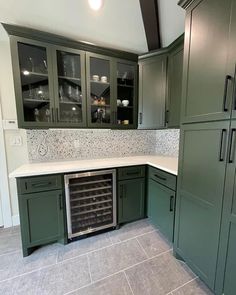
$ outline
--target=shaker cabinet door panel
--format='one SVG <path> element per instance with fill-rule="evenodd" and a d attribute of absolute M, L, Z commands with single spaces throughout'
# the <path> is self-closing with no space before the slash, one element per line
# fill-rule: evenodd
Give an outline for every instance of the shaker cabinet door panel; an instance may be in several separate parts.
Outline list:
<path fill-rule="evenodd" d="M 218 250 L 221 216 L 224 189 L 226 153 L 229 129 L 229 122 L 225 122 L 206 123 L 198 124 L 184 125 L 181 134 L 180 159 L 180 163 L 178 179 L 178 185 L 176 209 L 175 249 L 178 254 L 183 257 L 186 261 L 213 290 L 214 285 Z"/>
<path fill-rule="evenodd" d="M 232 79 L 233 74 L 228 67 L 228 55 L 231 6 L 231 0 L 205 0 L 196 2 L 199 3 L 188 12 L 186 22 L 187 27 L 186 32 L 187 41 L 185 45 L 186 46 L 184 78 L 183 106 L 182 111 L 182 122 L 192 122 L 218 120 L 230 118 L 230 102 L 233 84 Z"/>
<path fill-rule="evenodd" d="M 165 114 L 166 92 L 166 73 L 167 55 L 162 55 L 149 58 L 140 62 L 139 65 L 139 120 L 138 129 L 154 129 L 163 128 L 165 125 Z"/>
<path fill-rule="evenodd" d="M 160 230 L 166 237 L 170 242 L 173 242 L 173 232 L 174 222 L 175 200 L 175 192 L 167 188 L 153 180 L 149 178 L 148 191 L 148 210 L 147 215 L 151 222 L 160 229 Z"/>
<path fill-rule="evenodd" d="M 168 77 L 168 86 L 169 90 L 168 95 L 169 99 L 168 100 L 169 107 L 168 110 L 168 114 L 167 118 L 168 128 L 179 127 L 180 125 L 181 100 L 182 96 L 182 85 L 183 63 L 183 45 L 170 54 L 169 62 Z"/>
<path fill-rule="evenodd" d="M 21 214 L 21 218 L 22 228 L 24 232 L 22 236 L 23 244 L 28 246 L 35 246 L 40 245 L 47 242 L 56 241 L 63 238 L 64 234 L 64 230 L 63 195 L 61 190 L 55 190 L 57 191 L 52 191 L 29 194 L 19 196 L 19 202 Z"/>
<path fill-rule="evenodd" d="M 144 210 L 145 188 L 145 180 L 144 178 L 140 178 L 138 179 L 127 180 L 123 181 L 119 181 L 118 188 L 118 209 L 119 223 L 127 222 L 132 221 L 143 218 L 144 216 Z"/>

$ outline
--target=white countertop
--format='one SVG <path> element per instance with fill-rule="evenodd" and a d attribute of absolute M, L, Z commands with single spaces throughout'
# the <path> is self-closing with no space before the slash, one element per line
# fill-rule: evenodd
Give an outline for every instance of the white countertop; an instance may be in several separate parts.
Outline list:
<path fill-rule="evenodd" d="M 25 164 L 21 166 L 11 173 L 9 174 L 10 178 L 27 177 L 32 176 L 52 174 L 65 173 L 78 172 L 91 170 L 104 169 L 118 167 L 126 166 L 145 165 L 149 165 L 160 169 L 172 174 L 177 175 L 178 167 L 178 158 L 174 157 L 170 157 L 153 155 L 147 155 L 143 156 L 139 156 L 119 157 L 115 158 L 95 159 L 89 159 L 74 161 L 49 162 Z"/>

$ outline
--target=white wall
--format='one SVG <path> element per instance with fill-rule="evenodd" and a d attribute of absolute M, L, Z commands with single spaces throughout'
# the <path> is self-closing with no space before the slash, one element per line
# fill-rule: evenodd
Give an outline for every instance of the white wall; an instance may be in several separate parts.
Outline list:
<path fill-rule="evenodd" d="M 147 47 L 139 0 L 104 0 L 104 5 L 101 11 L 97 12 L 92 11 L 88 5 L 88 0 L 42 0 L 38 1 L 26 0 L 0 0 L 0 21 L 3 22 L 17 24 L 58 34 L 78 40 L 83 40 L 93 42 L 105 46 L 142 53 L 147 51 Z"/>
<path fill-rule="evenodd" d="M 185 10 L 183 9 L 179 6 L 177 4 L 179 0 L 157 0 L 158 2 L 159 9 L 160 27 L 160 31 L 162 44 L 162 48 L 167 46 L 171 43 L 184 32 L 185 18 Z"/>
<path fill-rule="evenodd" d="M 0 57 L 1 61 L 0 72 L 0 92 L 2 111 L 2 115 L 3 119 L 17 119 L 16 112 L 15 97 L 14 90 L 12 68 L 11 62 L 10 49 L 9 38 L 4 29 L 0 25 Z M 28 156 L 26 140 L 26 131 L 17 129 L 19 130 L 4 130 L 4 135 L 7 159 L 7 172 L 9 173 L 21 165 L 28 162 Z M 10 192 L 11 210 L 12 216 L 14 216 L 14 220 L 17 220 L 18 209 L 18 205 L 16 188 L 16 184 L 14 178 L 9 181 Z M 11 138 L 16 135 L 20 135 L 23 141 L 23 145 L 19 147 L 11 146 L 10 144 Z M 1 195 L 1 199 L 8 196 Z"/>

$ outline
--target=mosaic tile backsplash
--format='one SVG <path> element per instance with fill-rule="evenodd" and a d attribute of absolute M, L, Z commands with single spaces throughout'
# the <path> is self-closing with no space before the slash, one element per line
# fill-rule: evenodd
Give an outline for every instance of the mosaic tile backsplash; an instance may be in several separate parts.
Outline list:
<path fill-rule="evenodd" d="M 62 160 L 95 158 L 116 157 L 134 155 L 157 154 L 169 155 L 174 156 L 178 156 L 179 135 L 179 130 L 169 129 L 171 130 L 160 130 L 156 131 L 150 130 L 95 130 L 64 130 L 27 130 L 27 139 L 29 158 L 29 162 L 38 162 Z"/>

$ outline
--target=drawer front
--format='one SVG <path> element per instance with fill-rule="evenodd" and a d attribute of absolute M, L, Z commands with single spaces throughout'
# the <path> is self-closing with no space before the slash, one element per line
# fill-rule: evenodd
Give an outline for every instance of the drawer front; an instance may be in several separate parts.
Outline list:
<path fill-rule="evenodd" d="M 51 190 L 60 189 L 61 189 L 63 184 L 62 181 L 62 176 L 60 175 L 46 175 L 48 176 L 44 176 L 28 177 L 17 179 L 18 193 L 23 194 L 38 192 Z"/>
<path fill-rule="evenodd" d="M 176 190 L 176 176 L 168 173 L 162 170 L 157 169 L 152 167 L 149 167 L 149 178 L 150 178 L 166 186 L 167 187 L 171 188 L 172 190 Z"/>
<path fill-rule="evenodd" d="M 145 177 L 145 166 L 130 166 L 132 167 L 128 167 L 120 168 L 118 170 L 118 179 L 121 180 L 125 180 L 129 179 L 140 178 Z"/>

